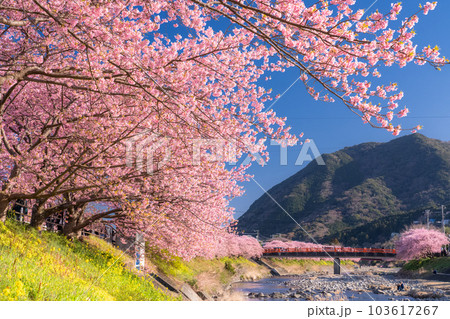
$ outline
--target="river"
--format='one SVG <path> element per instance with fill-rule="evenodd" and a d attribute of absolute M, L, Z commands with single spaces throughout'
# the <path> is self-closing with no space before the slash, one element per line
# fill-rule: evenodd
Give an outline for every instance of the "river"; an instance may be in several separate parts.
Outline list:
<path fill-rule="evenodd" d="M 394 275 L 399 269 L 378 269 L 374 268 L 363 271 L 340 275 L 336 275 L 320 272 L 310 272 L 294 276 L 283 276 L 267 278 L 258 281 L 250 282 L 239 282 L 234 284 L 232 288 L 234 292 L 242 293 L 244 300 L 253 300 L 257 301 L 268 300 L 324 300 L 385 301 L 392 301 L 397 300 L 401 301 L 420 300 L 450 300 L 449 295 L 449 291 L 438 289 L 432 286 L 424 284 L 423 280 L 407 279 L 399 279 Z M 402 291 L 397 291 L 397 285 L 402 281 L 406 289 Z"/>

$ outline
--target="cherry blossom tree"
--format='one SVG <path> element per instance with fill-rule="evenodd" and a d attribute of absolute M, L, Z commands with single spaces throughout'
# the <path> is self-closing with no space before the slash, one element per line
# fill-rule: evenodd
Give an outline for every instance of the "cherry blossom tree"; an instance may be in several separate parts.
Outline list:
<path fill-rule="evenodd" d="M 265 102 L 273 98 L 270 90 L 261 85 L 264 76 L 296 66 L 310 94 L 316 99 L 340 102 L 373 126 L 384 128 L 396 135 L 402 128 L 391 124 L 394 116 L 403 117 L 409 109 L 396 110 L 403 95 L 394 83 L 373 88 L 370 81 L 361 79 L 381 76 L 380 65 L 432 64 L 436 69 L 449 62 L 439 54 L 438 48 L 417 50 L 412 40 L 419 13 L 428 14 L 437 4 L 428 2 L 417 14 L 405 19 L 394 29 L 388 27 L 401 11 L 401 4 L 394 4 L 389 12 L 366 14 L 351 7 L 354 1 L 343 0 L 323 1 L 309 7 L 299 0 L 276 2 L 263 0 L 250 2 L 233 0 L 141 1 L 124 1 L 4 0 L 0 4 L 0 219 L 4 220 L 8 206 L 18 198 L 32 201 L 32 225 L 38 227 L 52 214 L 68 209 L 70 218 L 67 234 L 78 231 L 80 227 L 107 217 L 126 232 L 144 231 L 149 241 L 186 258 L 204 252 L 205 243 L 214 243 L 227 233 L 228 226 L 233 220 L 229 200 L 243 193 L 237 183 L 247 179 L 246 164 L 229 168 L 225 164 L 247 154 L 258 153 L 263 161 L 268 159 L 264 142 L 266 138 L 284 139 L 294 143 L 296 139 L 275 112 L 264 110 Z M 131 156 L 126 149 L 130 140 L 153 147 L 151 162 L 137 148 Z M 110 206 L 110 210 L 85 215 L 85 205 L 102 202 Z M 194 144 L 200 140 L 214 141 L 195 152 Z M 151 171 L 143 168 L 149 163 L 154 166 Z"/>
<path fill-rule="evenodd" d="M 360 116 L 364 122 L 376 127 L 383 127 L 397 136 L 402 129 L 400 125 L 394 126 L 390 123 L 394 116 L 403 117 L 410 111 L 406 107 L 393 113 L 399 106 L 398 101 L 402 99 L 404 92 L 394 93 L 397 89 L 397 83 L 372 87 L 371 80 L 360 80 L 364 78 L 376 78 L 381 76 L 380 66 L 391 66 L 397 63 L 401 68 L 411 62 L 421 65 L 429 63 L 437 69 L 449 62 L 445 57 L 439 57 L 439 48 L 428 46 L 419 51 L 412 41 L 415 34 L 414 27 L 418 21 L 420 12 L 426 15 L 437 6 L 437 2 L 428 2 L 413 15 L 404 19 L 396 30 L 389 27 L 398 17 L 402 9 L 400 2 L 391 5 L 391 10 L 382 14 L 377 9 L 372 13 L 367 13 L 362 9 L 352 10 L 356 0 L 342 0 L 320 1 L 309 7 L 302 1 L 276 1 L 258 0 L 249 2 L 237 0 L 224 0 L 212 1 L 192 0 L 200 7 L 207 9 L 214 16 L 223 16 L 255 36 L 283 58 L 279 68 L 294 66 L 301 70 L 301 77 L 309 92 L 316 100 L 331 101 L 338 100 L 342 102 L 353 112 Z M 378 98 L 381 103 L 374 103 L 374 98 Z M 422 128 L 418 125 L 413 131 Z"/>
<path fill-rule="evenodd" d="M 211 257 L 240 256 L 248 258 L 257 257 L 261 257 L 264 250 L 258 241 L 258 240 L 253 237 L 249 236 L 241 236 L 234 234 L 226 234 L 219 239 L 216 243 L 214 248 L 211 250 L 212 252 L 210 256 Z"/>
<path fill-rule="evenodd" d="M 395 244 L 397 254 L 397 258 L 404 260 L 409 260 L 427 257 L 432 257 L 434 253 L 441 253 L 441 246 L 448 244 L 449 240 L 445 234 L 439 231 L 433 229 L 419 228 L 412 228 L 400 234 L 399 238 Z"/>
<path fill-rule="evenodd" d="M 321 249 L 324 245 L 305 242 L 293 241 L 289 241 L 274 240 L 267 242 L 264 244 L 264 248 L 270 249 L 271 248 L 310 248 Z"/>

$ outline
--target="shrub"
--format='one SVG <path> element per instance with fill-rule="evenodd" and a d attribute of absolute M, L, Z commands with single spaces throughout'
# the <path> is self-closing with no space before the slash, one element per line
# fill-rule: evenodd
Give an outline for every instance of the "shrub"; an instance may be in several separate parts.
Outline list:
<path fill-rule="evenodd" d="M 236 273 L 236 270 L 230 261 L 225 261 L 225 269 L 231 273 L 234 274 Z"/>

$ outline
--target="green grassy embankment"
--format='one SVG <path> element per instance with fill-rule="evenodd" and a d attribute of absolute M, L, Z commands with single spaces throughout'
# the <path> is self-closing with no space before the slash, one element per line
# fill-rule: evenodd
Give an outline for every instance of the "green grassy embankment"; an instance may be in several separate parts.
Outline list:
<path fill-rule="evenodd" d="M 176 257 L 165 259 L 159 255 L 154 253 L 147 258 L 157 269 L 157 270 L 177 281 L 187 283 L 197 291 L 205 292 L 211 295 L 216 295 L 221 296 L 232 282 L 241 281 L 249 281 L 256 280 L 270 276 L 270 270 L 242 257 L 227 257 L 209 260 L 202 258 L 195 258 L 188 262 Z"/>
<path fill-rule="evenodd" d="M 176 257 L 168 258 L 163 258 L 157 253 L 153 253 L 148 256 L 149 263 L 155 266 L 157 271 L 162 273 L 176 281 L 187 283 L 197 291 L 205 292 L 211 295 L 221 296 L 225 293 L 230 283 L 238 281 L 250 281 L 270 277 L 270 270 L 247 259 L 240 257 L 226 257 L 217 259 L 209 260 L 201 258 L 195 258 L 188 262 Z M 271 266 L 281 270 L 285 275 L 294 274 L 301 274 L 310 271 L 333 271 L 333 261 L 329 260 L 295 259 L 269 258 L 264 258 L 264 261 Z M 345 260 L 341 260 L 341 265 L 351 267 L 355 265 L 354 261 Z"/>
<path fill-rule="evenodd" d="M 427 258 L 416 260 L 412 260 L 408 262 L 403 266 L 402 271 L 412 272 L 425 273 L 430 273 L 434 270 L 437 270 L 437 272 L 446 273 L 450 273 L 450 257 L 437 257 L 435 258 Z"/>
<path fill-rule="evenodd" d="M 83 242 L 76 240 L 70 240 L 54 233 L 41 232 L 9 220 L 4 224 L 0 222 L 0 300 L 170 300 L 174 298 L 155 288 L 152 282 L 140 276 L 133 270 L 126 266 L 132 264 L 132 259 L 104 241 L 94 237 L 89 237 Z M 196 258 L 188 262 L 176 257 L 165 259 L 158 254 L 152 253 L 147 257 L 146 268 L 150 271 L 156 271 L 162 273 L 176 281 L 189 283 L 195 290 L 222 297 L 232 282 L 255 280 L 271 276 L 268 269 L 242 257 L 227 257 L 211 260 Z M 273 266 L 282 268 L 291 274 L 327 268 L 332 268 L 332 261 L 324 260 L 278 259 L 273 258 L 270 262 Z M 344 265 L 353 263 L 349 261 L 341 261 Z"/>
<path fill-rule="evenodd" d="M 0 300 L 170 300 L 171 298 L 155 288 L 150 281 L 138 276 L 134 271 L 127 269 L 126 264 L 130 262 L 129 257 L 109 244 L 94 237 L 87 238 L 84 243 L 77 240 L 69 240 L 57 234 L 44 232 L 40 233 L 35 230 L 9 220 L 4 224 L 0 221 Z"/>

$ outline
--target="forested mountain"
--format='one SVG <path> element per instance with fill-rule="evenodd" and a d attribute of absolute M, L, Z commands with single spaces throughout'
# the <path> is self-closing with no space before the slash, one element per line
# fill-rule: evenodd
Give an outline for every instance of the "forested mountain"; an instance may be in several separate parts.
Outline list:
<path fill-rule="evenodd" d="M 365 143 L 343 149 L 323 156 L 326 165 L 322 166 L 313 161 L 297 173 L 269 190 L 270 195 L 284 207 L 301 226 L 317 239 L 328 240 L 338 237 L 343 243 L 356 244 L 380 242 L 393 231 L 400 231 L 394 225 L 401 227 L 418 217 L 421 209 L 433 207 L 450 202 L 450 143 L 428 138 L 417 133 L 395 139 L 386 143 Z M 268 236 L 282 232 L 292 239 L 307 240 L 308 236 L 277 205 L 270 197 L 265 194 L 254 202 L 246 213 L 239 218 L 238 228 L 245 231 L 259 230 L 262 235 Z M 374 227 L 378 229 L 376 236 L 373 232 Z"/>

